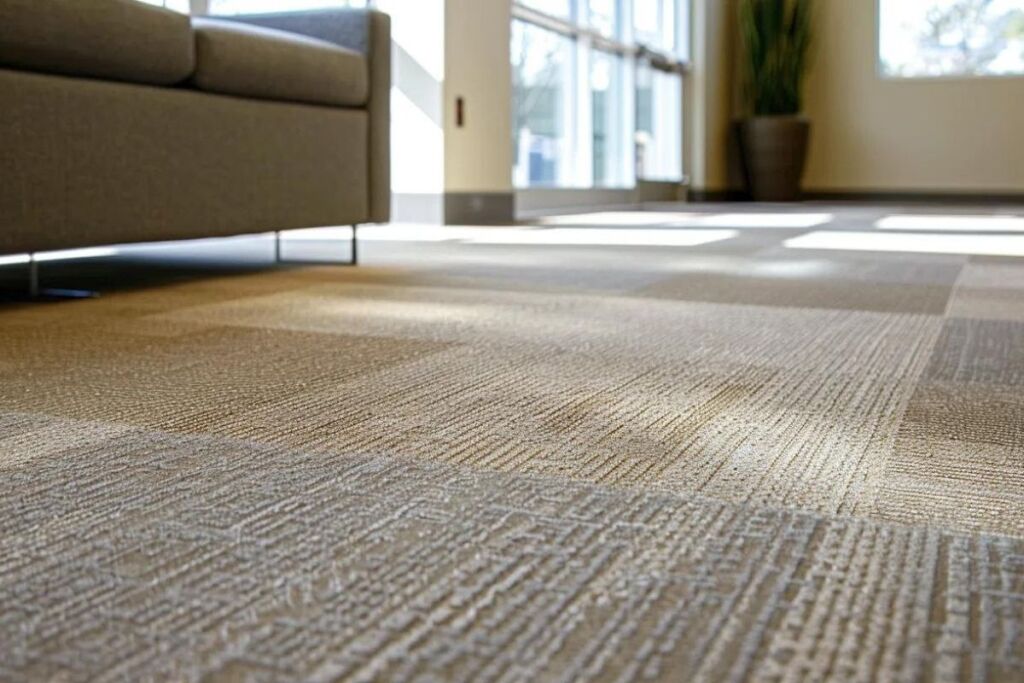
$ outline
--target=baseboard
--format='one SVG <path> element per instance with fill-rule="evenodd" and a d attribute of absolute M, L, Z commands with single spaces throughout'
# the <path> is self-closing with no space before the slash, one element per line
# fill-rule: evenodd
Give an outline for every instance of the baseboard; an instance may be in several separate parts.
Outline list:
<path fill-rule="evenodd" d="M 749 201 L 749 197 L 744 191 L 732 189 L 718 190 L 696 189 L 691 188 L 688 193 L 688 201 L 696 203 L 712 203 Z"/>
<path fill-rule="evenodd" d="M 984 206 L 993 205 L 1024 204 L 1024 192 L 971 192 L 949 191 L 901 191 L 879 190 L 811 190 L 804 191 L 803 198 L 808 201 L 884 203 L 958 205 L 979 205 Z"/>
<path fill-rule="evenodd" d="M 920 204 L 962 206 L 1024 205 L 1024 192 L 960 192 L 936 191 L 847 190 L 821 190 L 811 189 L 802 194 L 802 201 L 863 203 Z M 712 190 L 690 189 L 689 201 L 697 203 L 736 202 L 750 202 L 749 194 L 742 190 Z"/>
<path fill-rule="evenodd" d="M 444 195 L 444 222 L 448 225 L 511 225 L 515 220 L 515 196 L 512 192 L 504 193 L 455 193 L 449 192 Z"/>
<path fill-rule="evenodd" d="M 393 195 L 392 206 L 393 222 L 416 223 L 424 223 L 438 225 L 509 225 L 515 222 L 515 197 L 513 193 L 435 193 L 427 194 L 397 193 Z"/>

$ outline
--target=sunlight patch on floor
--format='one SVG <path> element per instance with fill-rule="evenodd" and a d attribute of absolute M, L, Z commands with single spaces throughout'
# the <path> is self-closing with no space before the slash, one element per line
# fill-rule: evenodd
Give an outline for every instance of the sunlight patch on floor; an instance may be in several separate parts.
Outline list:
<path fill-rule="evenodd" d="M 697 246 L 732 239 L 739 234 L 733 230 L 693 230 L 681 231 L 665 230 L 584 228 L 522 229 L 499 228 L 482 231 L 469 241 L 476 244 L 507 245 L 536 245 L 557 246 L 561 245 L 584 246 Z"/>
<path fill-rule="evenodd" d="M 883 230 L 970 232 L 1024 232 L 1024 218 L 1008 215 L 975 215 L 938 214 L 934 215 L 890 215 L 878 221 L 876 227 Z"/>
<path fill-rule="evenodd" d="M 784 246 L 793 249 L 835 250 L 858 251 L 1009 256 L 1024 257 L 1024 236 L 931 234 L 905 234 L 865 232 L 814 232 L 784 242 Z"/>
<path fill-rule="evenodd" d="M 621 226 L 625 225 L 636 226 L 751 228 L 772 228 L 793 229 L 817 227 L 828 224 L 834 220 L 834 215 L 830 213 L 761 212 L 751 213 L 648 212 L 643 210 L 632 212 L 616 212 L 594 213 L 554 216 L 538 219 L 538 223 L 544 225 L 579 226 Z"/>

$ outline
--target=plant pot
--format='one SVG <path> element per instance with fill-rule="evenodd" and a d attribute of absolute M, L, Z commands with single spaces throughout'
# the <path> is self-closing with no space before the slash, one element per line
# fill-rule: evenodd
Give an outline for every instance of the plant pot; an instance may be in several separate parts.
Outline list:
<path fill-rule="evenodd" d="M 780 202 L 797 200 L 800 196 L 801 181 L 805 167 L 811 127 L 810 121 L 801 116 L 766 116 L 749 118 L 738 123 L 739 137 L 746 179 L 750 195 L 756 201 Z"/>

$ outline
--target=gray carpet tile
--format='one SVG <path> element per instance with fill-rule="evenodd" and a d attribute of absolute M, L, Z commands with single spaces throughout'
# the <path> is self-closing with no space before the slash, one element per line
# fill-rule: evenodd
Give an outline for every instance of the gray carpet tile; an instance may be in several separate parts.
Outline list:
<path fill-rule="evenodd" d="M 957 318 L 1007 320 L 1024 323 L 1024 273 L 1019 266 L 1012 263 L 978 263 L 973 262 L 965 266 L 952 297 L 948 311 L 949 315 Z"/>
<path fill-rule="evenodd" d="M 977 320 L 952 318 L 945 321 L 935 347 L 931 361 L 924 375 L 924 380 L 932 382 L 948 382 L 964 384 L 995 384 L 1024 389 L 1024 321 Z"/>
<path fill-rule="evenodd" d="M 1024 560 L 1023 542 L 732 505 L 705 499 L 385 458 L 328 457 L 234 441 L 114 427 L 106 438 L 75 444 L 28 462 L 11 462 L 0 449 L 0 627 L 0 678 L 15 680 L 507 680 L 628 681 L 658 678 L 703 681 L 784 680 L 1007 680 L 1024 675 Z M 26 436 L 46 427 L 38 418 L 6 414 L 3 423 Z M 104 426 L 51 420 L 72 433 L 102 431 Z"/>
<path fill-rule="evenodd" d="M 683 300 L 733 304 L 934 314 L 943 315 L 963 265 L 957 263 L 922 261 L 890 261 L 851 256 L 825 258 L 797 257 L 792 255 L 772 254 L 734 260 L 728 267 L 696 268 L 641 289 L 642 295 Z"/>
<path fill-rule="evenodd" d="M 952 286 L 903 284 L 859 283 L 840 280 L 821 280 L 742 277 L 734 278 L 710 275 L 686 275 L 653 285 L 643 291 L 644 295 L 692 301 L 771 306 L 783 306 L 894 312 L 941 314 L 945 311 Z"/>

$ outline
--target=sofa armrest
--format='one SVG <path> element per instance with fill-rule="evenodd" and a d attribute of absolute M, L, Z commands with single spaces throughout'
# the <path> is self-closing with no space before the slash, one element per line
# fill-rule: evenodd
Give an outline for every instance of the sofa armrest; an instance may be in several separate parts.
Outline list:
<path fill-rule="evenodd" d="M 385 223 L 390 220 L 391 187 L 390 126 L 391 56 L 391 33 L 390 16 L 379 11 L 359 9 L 329 9 L 305 11 L 223 16 L 217 18 L 275 29 L 323 40 L 365 54 L 369 66 L 370 90 L 367 108 L 369 113 L 369 222 Z"/>

